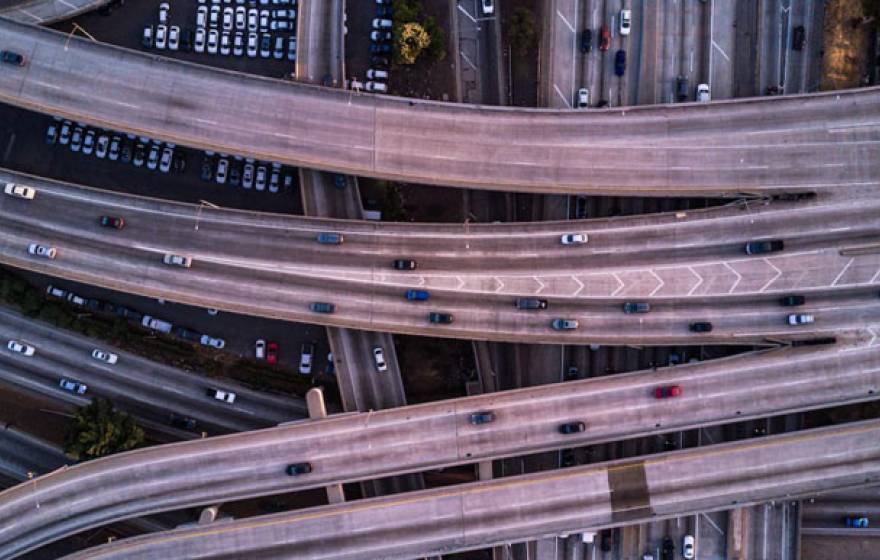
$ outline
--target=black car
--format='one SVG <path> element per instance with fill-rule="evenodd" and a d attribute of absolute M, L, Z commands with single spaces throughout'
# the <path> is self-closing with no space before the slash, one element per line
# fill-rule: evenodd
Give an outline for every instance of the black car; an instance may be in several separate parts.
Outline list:
<path fill-rule="evenodd" d="M 126 164 L 131 163 L 132 159 L 132 149 L 130 143 L 124 141 L 121 148 L 120 157 L 120 161 Z"/>
<path fill-rule="evenodd" d="M 197 426 L 197 421 L 194 419 L 189 417 L 178 415 L 172 412 L 169 422 L 171 426 L 190 431 L 195 431 Z"/>
<path fill-rule="evenodd" d="M 637 313 L 648 313 L 650 310 L 650 304 L 646 302 L 628 302 L 623 305 L 623 309 L 624 313 L 630 314 Z"/>
<path fill-rule="evenodd" d="M 206 160 L 202 164 L 200 176 L 201 180 L 206 181 L 211 181 L 213 174 L 213 168 L 210 162 Z"/>
<path fill-rule="evenodd" d="M 110 302 L 102 301 L 101 303 L 101 307 L 100 311 L 107 313 L 112 314 L 116 313 L 116 305 Z"/>
<path fill-rule="evenodd" d="M 713 327 L 712 322 L 694 322 L 689 325 L 689 330 L 693 332 L 700 333 L 707 333 L 712 331 Z"/>
<path fill-rule="evenodd" d="M 668 537 L 664 537 L 662 546 L 661 555 L 661 560 L 674 560 L 675 552 L 675 545 L 671 538 L 667 536 Z"/>
<path fill-rule="evenodd" d="M 239 186 L 241 182 L 241 172 L 238 166 L 230 165 L 228 176 L 228 182 L 230 186 L 235 187 Z"/>
<path fill-rule="evenodd" d="M 472 413 L 470 416 L 470 423 L 474 425 L 479 425 L 489 423 L 494 421 L 495 419 L 494 413 L 490 411 L 482 411 L 480 412 Z"/>
<path fill-rule="evenodd" d="M 439 324 L 449 324 L 453 323 L 454 318 L 452 314 L 435 312 L 430 312 L 428 315 L 428 319 L 430 323 Z"/>
<path fill-rule="evenodd" d="M 139 322 L 143 319 L 143 314 L 135 310 L 128 308 L 124 306 L 118 306 L 115 311 L 116 315 L 126 319 L 128 319 Z"/>
<path fill-rule="evenodd" d="M 622 49 L 615 52 L 614 71 L 616 76 L 620 77 L 624 75 L 626 67 L 626 52 Z"/>
<path fill-rule="evenodd" d="M 578 379 L 579 375 L 579 370 L 577 366 L 572 365 L 567 368 L 564 378 L 567 381 Z"/>
<path fill-rule="evenodd" d="M 783 297 L 779 299 L 779 304 L 786 307 L 793 306 L 799 306 L 805 304 L 805 297 L 801 295 L 789 295 Z"/>
<path fill-rule="evenodd" d="M 414 270 L 417 268 L 417 264 L 415 260 L 407 259 L 398 259 L 393 261 L 392 266 L 396 270 Z"/>
<path fill-rule="evenodd" d="M 585 431 L 585 424 L 579 421 L 577 422 L 571 422 L 559 425 L 558 429 L 559 433 L 567 435 L 568 434 L 572 434 L 579 433 Z"/>
<path fill-rule="evenodd" d="M 0 51 L 0 59 L 4 63 L 11 64 L 19 66 L 24 66 L 25 62 L 23 55 L 12 51 L 7 51 L 3 50 L 5 51 Z"/>
<path fill-rule="evenodd" d="M 581 53 L 585 54 L 591 52 L 592 48 L 592 29 L 583 29 L 581 36 L 581 40 L 580 47 Z"/>
<path fill-rule="evenodd" d="M 185 172 L 186 168 L 186 155 L 178 151 L 175 151 L 173 156 L 172 163 L 172 167 L 175 172 L 181 173 Z"/>
<path fill-rule="evenodd" d="M 781 251 L 784 249 L 784 242 L 781 240 L 765 240 L 763 241 L 754 241 L 750 242 L 745 245 L 745 253 L 749 255 L 769 253 Z"/>
<path fill-rule="evenodd" d="M 99 225 L 103 227 L 117 229 L 123 229 L 125 224 L 123 217 L 118 217 L 108 216 L 104 215 L 99 217 Z"/>
<path fill-rule="evenodd" d="M 390 66 L 390 62 L 388 58 L 383 56 L 371 56 L 370 61 L 371 63 L 371 67 L 379 69 L 386 69 Z"/>
<path fill-rule="evenodd" d="M 296 476 L 304 474 L 312 473 L 312 467 L 310 463 L 297 463 L 288 465 L 286 469 L 286 473 L 291 476 Z"/>
<path fill-rule="evenodd" d="M 516 308 L 522 310 L 534 310 L 543 309 L 547 308 L 547 301 L 545 300 L 533 298 L 518 298 L 515 303 Z"/>
<path fill-rule="evenodd" d="M 802 50 L 805 44 L 806 38 L 805 28 L 801 25 L 802 26 L 797 26 L 793 29 L 792 42 L 792 49 L 798 51 Z"/>
<path fill-rule="evenodd" d="M 135 147 L 132 161 L 135 166 L 139 167 L 143 166 L 146 157 L 146 153 L 145 146 L 139 142 Z"/>
<path fill-rule="evenodd" d="M 392 48 L 391 44 L 387 43 L 372 43 L 369 48 L 369 52 L 372 54 L 386 54 L 392 52 Z"/>
<path fill-rule="evenodd" d="M 194 39 L 194 30 L 182 30 L 180 37 L 180 42 L 179 46 L 182 51 L 188 52 L 192 51 L 193 47 Z"/>
<path fill-rule="evenodd" d="M 384 17 L 391 18 L 393 15 L 393 9 L 391 5 L 376 5 L 376 17 L 382 18 Z"/>
<path fill-rule="evenodd" d="M 85 300 L 84 307 L 92 311 L 99 312 L 101 311 L 104 303 L 100 300 L 92 298 L 86 298 Z"/>
<path fill-rule="evenodd" d="M 202 334 L 198 332 L 188 328 L 181 326 L 175 326 L 173 330 L 174 334 L 179 337 L 193 342 L 200 342 Z"/>
<path fill-rule="evenodd" d="M 345 175 L 339 174 L 333 174 L 334 187 L 338 189 L 346 189 L 347 181 Z"/>

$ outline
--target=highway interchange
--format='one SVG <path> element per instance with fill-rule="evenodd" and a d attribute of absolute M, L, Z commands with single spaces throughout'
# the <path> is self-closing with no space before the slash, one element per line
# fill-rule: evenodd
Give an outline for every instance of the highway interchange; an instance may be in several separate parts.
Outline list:
<path fill-rule="evenodd" d="M 872 399 L 880 384 L 880 340 L 871 339 L 857 343 L 766 351 L 745 356 L 466 398 L 291 424 L 262 431 L 230 435 L 140 450 L 76 465 L 41 478 L 39 486 L 22 486 L 0 493 L 0 554 L 15 554 L 35 544 L 114 519 L 323 485 L 333 481 L 349 482 L 484 460 L 721 423 L 779 412 L 795 411 Z M 656 386 L 682 386 L 685 396 L 673 404 L 652 397 Z M 306 460 L 316 468 L 313 474 L 293 479 L 283 474 L 285 464 Z M 563 422 L 581 420 L 589 427 L 581 434 L 561 435 L 556 428 Z M 495 413 L 495 421 L 482 426 L 470 425 L 469 415 L 486 409 Z M 71 495 L 90 495 L 90 500 L 70 500 Z M 152 480 L 148 486 L 132 483 L 144 479 Z"/>
<path fill-rule="evenodd" d="M 152 512 L 407 473 L 387 488 L 365 486 L 366 495 L 423 488 L 424 470 L 872 400 L 880 377 L 877 163 L 878 95 L 875 89 L 721 103 L 610 110 L 593 114 L 501 109 L 370 96 L 248 77 L 84 42 L 0 19 L 0 36 L 30 56 L 27 74 L 0 73 L 0 100 L 24 107 L 194 146 L 350 174 L 347 191 L 332 190 L 333 174 L 300 169 L 305 214 L 339 218 L 303 218 L 204 207 L 106 192 L 1 170 L 0 179 L 37 188 L 35 201 L 0 199 L 0 263 L 72 280 L 203 307 L 343 328 L 329 330 L 345 409 L 371 412 L 137 451 L 64 469 L 0 495 L 0 555 L 14 555 L 87 528 Z M 72 556 L 103 558 L 235 553 L 329 558 L 408 557 L 477 548 L 731 506 L 807 494 L 877 480 L 876 422 L 728 445 L 630 462 L 593 466 L 369 501 L 149 536 Z M 482 340 L 580 344 L 773 344 L 836 336 L 834 344 L 770 350 L 721 360 L 405 408 L 405 400 L 391 332 Z M 522 192 L 728 195 L 740 201 L 706 210 L 579 222 L 441 225 L 356 222 L 362 215 L 355 175 Z M 166 367 L 170 387 L 191 385 L 174 405 L 217 433 L 250 429 L 305 415 L 301 404 L 235 388 L 254 400 L 230 407 L 204 398 L 204 379 L 183 380 Z M 94 343 L 19 323 L 9 333 L 40 341 L 38 359 L 14 357 L 3 378 L 27 387 L 79 362 L 64 357 Z M 130 367 L 117 379 L 95 364 L 82 380 L 151 423 L 165 422 L 168 397 L 152 403 L 145 371 Z M 755 240 L 784 239 L 785 252 L 747 256 L 742 247 Z M 281 475 L 285 464 L 306 458 L 319 468 L 300 482 Z M 129 227 L 119 233 L 94 227 L 97 213 L 124 215 Z M 332 23 L 310 25 L 317 68 L 335 55 L 316 40 Z M 392 371 L 377 379 L 368 349 L 385 346 Z M 652 398 L 652 387 L 683 385 L 686 397 L 670 403 Z M 55 260 L 35 259 L 22 250 L 35 241 L 59 248 Z M 193 269 L 174 269 L 161 264 L 163 253 L 192 255 Z M 518 311 L 512 302 L 527 295 L 548 300 L 547 310 Z M 588 425 L 582 435 L 562 436 L 553 427 L 576 417 Z M 644 102 L 645 91 L 622 80 L 617 99 Z M 470 412 L 495 410 L 496 422 L 475 428 L 466 421 Z M 559 237 L 574 231 L 590 235 L 586 246 L 561 246 Z M 808 475 L 800 479 L 769 459 L 781 453 Z M 345 236 L 341 246 L 319 246 L 314 237 L 327 230 Z M 340 524 L 374 527 L 368 539 L 337 532 Z M 816 315 L 816 324 L 792 327 L 785 317 L 802 311 Z M 624 315 L 623 303 L 650 300 L 650 314 Z M 549 321 L 560 317 L 580 320 L 575 331 L 553 331 Z M 402 296 L 406 289 L 430 290 L 430 302 L 407 302 Z M 428 310 L 455 314 L 453 325 L 431 325 Z M 717 477 L 680 488 L 682 471 L 692 478 L 710 471 Z M 395 258 L 417 259 L 416 271 L 391 270 Z M 805 294 L 806 306 L 782 307 L 781 296 Z M 315 300 L 336 304 L 333 315 L 308 311 Z M 256 96 L 256 106 L 228 105 L 232 95 Z M 841 449 L 857 466 L 824 462 Z M 819 193 L 799 200 L 768 196 L 782 192 Z M 693 321 L 712 322 L 712 333 L 690 332 Z M 735 482 L 738 467 L 754 466 L 754 477 Z M 311 17 L 334 20 L 329 1 Z M 570 489 L 585 484 L 597 491 L 584 499 Z M 349 451 L 365 444 L 370 451 L 354 462 Z M 310 75 L 307 54 L 298 62 L 298 73 Z M 170 94 L 145 93 L 147 80 Z M 636 505 L 605 497 L 617 490 Z M 119 94 L 94 98 L 95 86 Z M 31 360 L 26 378 L 16 360 Z M 760 83 L 778 78 L 762 69 Z M 141 359 L 121 353 L 127 366 Z M 252 549 L 254 539 L 273 549 Z M 372 523 L 379 511 L 388 525 Z M 655 103 L 669 92 L 654 90 Z M 338 534 L 329 550 L 326 535 Z M 614 161 L 625 148 L 628 161 Z"/>

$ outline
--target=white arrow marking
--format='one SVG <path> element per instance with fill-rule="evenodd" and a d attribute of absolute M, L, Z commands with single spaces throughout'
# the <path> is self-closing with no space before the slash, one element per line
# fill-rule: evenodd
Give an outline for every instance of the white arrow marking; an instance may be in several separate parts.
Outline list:
<path fill-rule="evenodd" d="M 610 274 L 618 281 L 619 285 L 617 289 L 613 291 L 611 295 L 612 297 L 614 296 L 625 287 L 624 281 L 623 283 L 615 272 Z"/>
<path fill-rule="evenodd" d="M 878 278 L 879 276 L 880 278 L 880 269 L 878 269 L 874 276 L 873 276 L 869 282 L 869 284 L 871 284 L 875 283 Z"/>
<path fill-rule="evenodd" d="M 497 277 L 493 277 L 494 280 L 498 283 L 498 287 L 496 288 L 495 293 L 497 293 L 501 291 L 504 287 L 504 283 L 501 279 Z"/>
<path fill-rule="evenodd" d="M 455 290 L 459 290 L 465 285 L 465 281 L 460 277 L 459 276 L 455 276 L 456 279 L 458 280 L 459 284 L 455 289 Z"/>
<path fill-rule="evenodd" d="M 537 276 L 533 276 L 532 278 L 538 283 L 540 287 L 538 289 L 535 293 L 535 295 L 536 295 L 542 292 L 546 286 Z"/>
<path fill-rule="evenodd" d="M 574 280 L 579 286 L 579 288 L 574 292 L 573 296 L 577 296 L 584 289 L 585 285 L 581 282 L 579 281 L 577 277 L 573 276 L 571 276 L 572 280 Z"/>
<path fill-rule="evenodd" d="M 834 287 L 853 262 L 855 257 L 851 257 L 850 259 L 840 272 L 835 278 L 833 282 L 831 283 L 831 287 Z"/>
<path fill-rule="evenodd" d="M 759 291 L 759 292 L 763 293 L 772 283 L 782 275 L 782 271 L 774 265 L 766 258 L 761 259 L 776 271 L 778 273 L 766 283 Z"/>
<path fill-rule="evenodd" d="M 648 269 L 651 274 L 658 280 L 659 284 L 648 296 L 652 296 L 658 291 L 665 285 L 665 282 L 652 270 L 654 269 Z"/>
<path fill-rule="evenodd" d="M 420 287 L 422 287 L 424 286 L 426 281 L 424 276 L 419 276 L 419 281 L 417 285 Z"/>
<path fill-rule="evenodd" d="M 726 267 L 737 277 L 736 280 L 728 292 L 729 294 L 733 292 L 738 285 L 742 279 L 742 275 L 739 273 L 731 266 L 726 262 L 721 263 Z"/>
<path fill-rule="evenodd" d="M 688 270 L 698 279 L 698 283 L 694 285 L 687 295 L 691 296 L 696 289 L 703 283 L 703 278 L 697 273 L 695 271 L 691 266 L 687 266 Z"/>

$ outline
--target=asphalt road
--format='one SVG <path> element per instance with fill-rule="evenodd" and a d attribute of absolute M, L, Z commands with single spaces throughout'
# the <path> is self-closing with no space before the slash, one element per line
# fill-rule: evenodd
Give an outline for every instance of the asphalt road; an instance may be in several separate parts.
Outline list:
<path fill-rule="evenodd" d="M 813 203 L 781 203 L 622 219 L 526 224 L 394 224 L 306 218 L 208 208 L 103 192 L 0 172 L 0 178 L 35 186 L 40 193 L 31 201 L 2 197 L 0 230 L 4 235 L 0 258 L 7 265 L 169 301 L 300 322 L 411 334 L 510 341 L 665 344 L 750 343 L 772 338 L 801 338 L 876 325 L 880 301 L 876 296 L 880 254 L 874 250 L 880 225 L 879 202 L 869 192 Z M 765 256 L 746 256 L 742 249 L 747 240 L 784 238 L 787 250 Z M 514 308 L 515 297 L 531 295 L 548 299 L 548 309 L 529 312 Z M 59 256 L 54 261 L 28 255 L 26 248 L 36 242 L 57 247 Z M 96 226 L 99 213 L 125 217 L 128 226 L 121 232 Z M 579 246 L 560 245 L 559 236 L 574 229 L 589 232 L 590 242 Z M 794 292 L 809 295 L 808 305 L 795 309 L 779 307 L 778 297 Z M 193 268 L 185 269 L 161 264 L 164 253 L 192 255 Z M 787 314 L 813 311 L 817 322 L 795 328 L 786 324 Z M 651 301 L 654 310 L 645 314 L 624 314 L 624 301 Z M 426 320 L 429 311 L 452 312 L 456 319 L 452 325 L 433 325 Z M 580 329 L 558 332 L 549 326 L 554 318 L 580 319 Z M 327 231 L 344 233 L 343 245 L 316 244 L 315 235 Z M 419 263 L 418 271 L 394 271 L 390 265 L 395 258 L 415 258 Z M 430 290 L 428 302 L 409 302 L 402 296 L 408 287 Z M 312 313 L 307 305 L 317 301 L 336 303 L 336 313 Z M 690 321 L 711 321 L 715 330 L 699 335 L 688 330 Z"/>
<path fill-rule="evenodd" d="M 65 558 L 71 559 L 164 558 L 173 555 L 202 558 L 244 556 L 338 559 L 358 557 L 410 558 L 427 554 L 473 549 L 524 538 L 566 533 L 705 510 L 727 508 L 733 503 L 755 503 L 816 490 L 829 490 L 880 481 L 880 422 L 875 420 L 744 442 L 670 453 L 655 457 L 430 490 L 401 497 L 392 496 L 201 527 L 154 534 L 120 541 Z M 328 538 L 333 538 L 333 547 L 327 548 Z"/>
<path fill-rule="evenodd" d="M 794 348 L 719 360 L 432 403 L 285 425 L 270 429 L 148 448 L 80 464 L 38 479 L 38 485 L 24 485 L 0 493 L 0 555 L 14 555 L 70 533 L 111 521 L 153 512 L 322 486 L 332 482 L 350 482 L 486 460 L 698 427 L 793 410 L 810 409 L 875 398 L 880 378 L 880 346 L 835 345 Z M 309 461 L 315 472 L 293 479 L 283 473 L 287 463 Z M 683 396 L 668 400 L 653 398 L 656 386 L 682 386 Z M 573 421 L 584 421 L 588 429 L 576 435 L 560 435 L 558 425 Z M 492 411 L 496 420 L 476 427 L 468 422 L 471 412 Z M 75 496 L 88 495 L 88 500 L 75 500 Z"/>
<path fill-rule="evenodd" d="M 306 416 L 305 404 L 301 399 L 281 397 L 253 391 L 228 380 L 208 378 L 192 372 L 186 372 L 145 359 L 73 333 L 68 333 L 5 309 L 0 309 L 0 338 L 4 346 L 0 354 L 0 378 L 23 389 L 79 406 L 85 405 L 95 396 L 108 398 L 119 408 L 133 414 L 151 428 L 185 438 L 192 438 L 204 430 L 211 435 L 271 426 Z M 194 434 L 168 426 L 171 413 L 194 418 L 198 423 Z M 206 396 L 205 391 L 212 386 L 237 393 L 237 398 L 234 404 L 222 403 Z M 15 340 L 34 346 L 36 350 L 34 356 L 24 356 L 6 349 L 8 340 Z M 59 388 L 61 378 L 83 383 L 89 388 L 83 396 Z M 94 359 L 91 354 L 96 348 L 118 355 L 118 363 L 108 364 Z"/>
<path fill-rule="evenodd" d="M 247 76 L 84 41 L 47 30 L 1 21 L 2 48 L 24 52 L 30 62 L 22 69 L 6 69 L 0 77 L 0 100 L 40 111 L 189 146 L 293 165 L 410 182 L 536 192 L 585 193 L 733 194 L 739 192 L 839 187 L 874 180 L 880 173 L 876 118 L 880 96 L 875 89 L 714 103 L 576 112 L 484 107 L 368 95 Z M 616 158 L 620 148 L 627 150 L 625 165 Z M 96 90 L 114 94 L 96 98 Z"/>

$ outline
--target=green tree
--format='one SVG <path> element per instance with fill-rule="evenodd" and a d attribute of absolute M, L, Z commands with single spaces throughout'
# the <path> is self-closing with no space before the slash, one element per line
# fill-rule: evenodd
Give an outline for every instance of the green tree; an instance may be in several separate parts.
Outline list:
<path fill-rule="evenodd" d="M 433 61 L 440 62 L 445 59 L 447 52 L 447 38 L 445 30 L 437 24 L 436 20 L 431 16 L 426 16 L 422 22 L 423 27 L 428 33 L 430 37 L 430 44 L 426 51 Z"/>
<path fill-rule="evenodd" d="M 537 46 L 537 35 L 535 27 L 535 20 L 534 13 L 530 10 L 521 6 L 515 9 L 512 13 L 508 30 L 508 40 L 515 53 L 519 56 L 525 56 Z"/>
<path fill-rule="evenodd" d="M 144 440 L 144 432 L 127 413 L 115 410 L 109 400 L 96 398 L 88 405 L 78 409 L 65 436 L 64 443 L 65 453 L 71 458 L 78 461 L 96 458 L 132 449 L 141 445 Z"/>
<path fill-rule="evenodd" d="M 395 183 L 388 183 L 385 188 L 385 196 L 382 207 L 382 217 L 383 221 L 405 221 L 406 214 L 403 208 L 403 203 L 399 188 Z"/>

